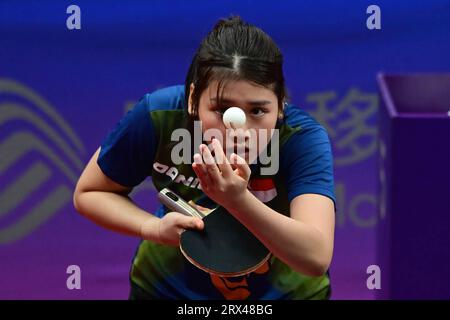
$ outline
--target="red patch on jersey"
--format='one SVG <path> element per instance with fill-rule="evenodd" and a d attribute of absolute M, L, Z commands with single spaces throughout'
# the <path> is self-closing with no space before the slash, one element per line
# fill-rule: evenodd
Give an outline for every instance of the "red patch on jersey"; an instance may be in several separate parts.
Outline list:
<path fill-rule="evenodd" d="M 275 184 L 271 178 L 254 178 L 249 181 L 248 188 L 253 195 L 263 202 L 263 203 L 268 202 L 275 198 L 277 195 L 277 191 L 275 185 Z"/>

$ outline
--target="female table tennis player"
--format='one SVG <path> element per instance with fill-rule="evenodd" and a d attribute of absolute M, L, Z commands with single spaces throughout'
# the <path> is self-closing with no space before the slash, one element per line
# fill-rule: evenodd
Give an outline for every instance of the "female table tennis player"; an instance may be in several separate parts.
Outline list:
<path fill-rule="evenodd" d="M 74 205 L 80 213 L 103 227 L 122 233 L 142 238 L 133 261 L 130 273 L 131 299 L 329 299 L 331 290 L 328 268 L 332 259 L 335 217 L 335 202 L 332 153 L 326 130 L 304 111 L 288 103 L 282 68 L 282 54 L 272 39 L 260 29 L 244 22 L 237 16 L 219 21 L 203 41 L 195 55 L 184 85 L 165 88 L 144 96 L 110 133 L 88 163 L 77 184 L 74 196 Z M 272 253 L 271 258 L 257 270 L 244 276 L 228 278 L 211 275 L 190 264 L 182 255 L 178 247 L 181 231 L 187 229 L 202 229 L 204 225 L 202 219 L 186 216 L 163 207 L 151 214 L 137 207 L 127 195 L 149 175 L 158 190 L 168 186 L 187 201 L 191 200 L 204 208 L 212 208 L 214 204 L 223 206 L 264 244 Z M 250 129 L 262 132 L 279 129 L 279 169 L 273 174 L 262 174 L 261 164 L 250 159 L 251 152 L 228 156 L 229 163 L 214 164 L 218 154 L 225 154 L 226 141 L 202 140 L 201 145 L 191 145 L 195 154 L 190 163 L 175 164 L 170 154 L 175 142 L 171 141 L 171 133 L 178 128 L 192 129 L 195 120 L 201 120 L 203 132 L 214 127 L 226 137 L 227 132 L 222 119 L 223 112 L 230 106 L 239 107 L 245 112 L 246 120 L 241 132 L 241 141 L 247 141 Z"/>

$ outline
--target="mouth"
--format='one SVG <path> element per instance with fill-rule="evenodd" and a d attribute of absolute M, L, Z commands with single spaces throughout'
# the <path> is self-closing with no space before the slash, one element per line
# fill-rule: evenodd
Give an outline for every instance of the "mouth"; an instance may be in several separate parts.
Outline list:
<path fill-rule="evenodd" d="M 249 151 L 249 147 L 245 146 L 240 146 L 234 145 L 233 150 L 236 153 L 243 151 L 242 150 L 246 153 L 250 152 Z"/>
<path fill-rule="evenodd" d="M 249 147 L 243 146 L 236 146 L 230 147 L 228 150 L 224 148 L 224 150 L 223 150 L 225 154 L 229 154 L 234 153 L 240 155 L 247 155 L 251 152 L 250 151 Z M 214 151 L 212 151 L 212 155 L 214 156 Z"/>

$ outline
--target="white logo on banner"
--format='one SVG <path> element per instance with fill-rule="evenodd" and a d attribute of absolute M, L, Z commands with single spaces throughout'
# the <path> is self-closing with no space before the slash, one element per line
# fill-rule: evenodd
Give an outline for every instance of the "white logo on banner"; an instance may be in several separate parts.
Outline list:
<path fill-rule="evenodd" d="M 369 290 L 380 289 L 381 289 L 381 270 L 379 266 L 377 265 L 371 265 L 367 267 L 367 274 L 370 274 L 366 282 L 367 287 Z"/>
<path fill-rule="evenodd" d="M 81 29 L 81 11 L 79 6 L 75 5 L 70 5 L 69 7 L 68 5 L 66 12 L 68 14 L 72 14 L 67 18 L 66 23 L 66 25 L 69 30 L 72 30 L 77 29 L 77 30 Z"/>
<path fill-rule="evenodd" d="M 69 290 L 71 290 L 75 289 L 80 290 L 81 288 L 81 268 L 77 265 L 69 265 L 66 270 L 66 273 L 71 275 L 67 278 L 66 285 Z"/>
<path fill-rule="evenodd" d="M 379 6 L 375 5 L 369 5 L 366 11 L 367 14 L 372 14 L 367 18 L 366 23 L 366 25 L 369 30 L 373 30 L 375 29 L 380 30 L 381 28 L 381 10 Z"/>

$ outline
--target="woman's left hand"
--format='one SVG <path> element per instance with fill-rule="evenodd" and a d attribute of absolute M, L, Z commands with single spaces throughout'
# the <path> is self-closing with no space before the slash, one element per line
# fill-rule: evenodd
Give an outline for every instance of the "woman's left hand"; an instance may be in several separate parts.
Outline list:
<path fill-rule="evenodd" d="M 220 143 L 217 139 L 212 139 L 212 145 L 214 152 L 214 158 L 206 145 L 201 144 L 199 148 L 200 152 L 194 155 L 194 162 L 192 166 L 201 183 L 201 188 L 208 197 L 220 205 L 226 208 L 235 206 L 239 201 L 246 191 L 251 172 L 250 168 L 243 158 L 234 153 L 230 157 L 230 161 L 227 159 Z"/>

